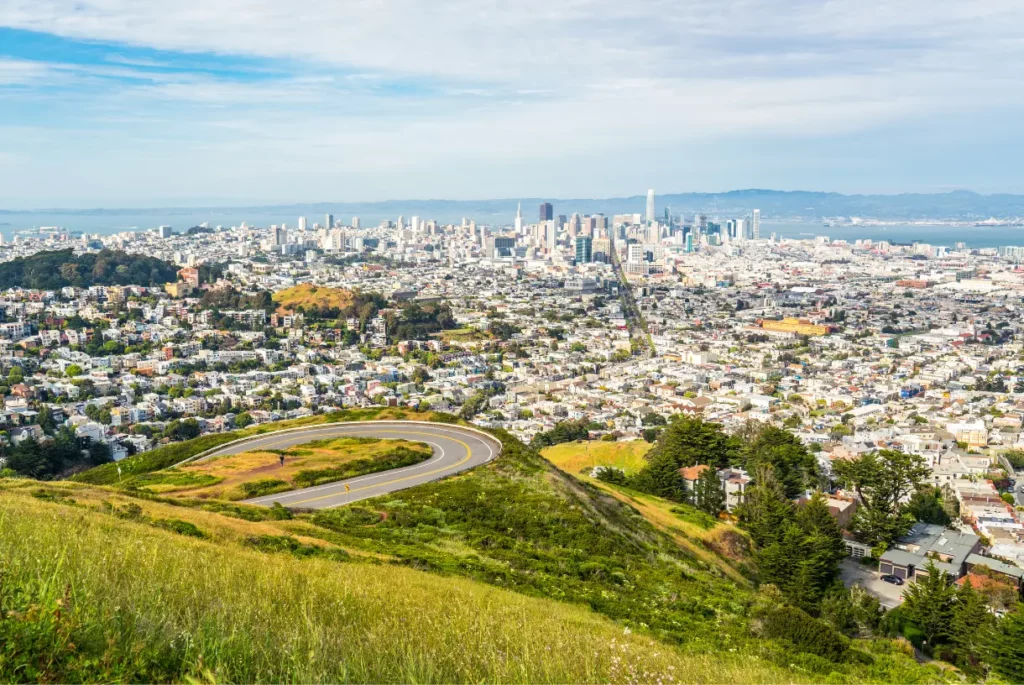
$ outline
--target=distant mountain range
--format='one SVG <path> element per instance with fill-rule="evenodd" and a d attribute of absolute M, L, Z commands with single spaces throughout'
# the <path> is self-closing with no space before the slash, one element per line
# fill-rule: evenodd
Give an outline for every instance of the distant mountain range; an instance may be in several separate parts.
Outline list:
<path fill-rule="evenodd" d="M 715 193 L 676 193 L 656 196 L 657 211 L 660 215 L 666 206 L 675 214 L 705 213 L 723 217 L 744 215 L 757 207 L 767 219 L 814 219 L 855 216 L 883 220 L 981 220 L 993 217 L 1003 219 L 1024 216 L 1024 195 L 999 194 L 987 195 L 964 191 L 935 194 L 855 195 L 826 192 L 750 189 Z M 268 206 L 66 210 L 54 209 L 23 211 L 0 210 L 0 215 L 51 214 L 78 216 L 137 216 L 151 214 L 170 218 L 204 212 L 216 215 L 250 212 L 262 215 L 308 216 L 314 222 L 320 214 L 332 213 L 341 218 L 359 216 L 368 222 L 386 218 L 418 216 L 449 222 L 471 217 L 482 223 L 512 222 L 518 202 L 522 202 L 524 219 L 536 221 L 539 203 L 552 202 L 556 214 L 593 213 L 615 214 L 644 212 L 646 195 L 635 195 L 630 197 L 595 199 L 517 198 L 481 200 L 393 200 L 378 202 L 325 202 Z"/>

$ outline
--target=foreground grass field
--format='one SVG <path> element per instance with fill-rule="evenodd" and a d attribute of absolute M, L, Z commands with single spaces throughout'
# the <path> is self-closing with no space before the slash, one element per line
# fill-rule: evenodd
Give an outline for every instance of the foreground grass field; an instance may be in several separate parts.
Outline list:
<path fill-rule="evenodd" d="M 491 431 L 504 445 L 499 459 L 445 479 L 330 511 L 306 512 L 243 505 L 221 500 L 161 496 L 89 481 L 109 481 L 109 474 L 85 474 L 74 484 L 0 480 L 0 564 L 5 564 L 0 616 L 0 680 L 303 680 L 583 682 L 932 682 L 943 677 L 936 668 L 916 664 L 900 645 L 887 640 L 862 641 L 840 657 L 827 657 L 781 639 L 764 639 L 751 613 L 764 602 L 738 562 L 715 551 L 712 538 L 735 529 L 678 508 L 572 477 L 503 431 Z M 397 418 L 393 409 L 336 412 L 321 421 Z M 133 475 L 158 469 L 170 456 L 136 460 Z M 205 438 L 176 446 L 177 455 L 202 451 Z M 415 418 L 454 423 L 452 416 L 415 414 Z M 69 629 L 60 628 L 72 607 L 79 617 Z"/>
<path fill-rule="evenodd" d="M 432 453 L 429 445 L 401 440 L 388 440 L 354 437 L 342 437 L 311 442 L 281 450 L 257 450 L 190 463 L 179 467 L 136 476 L 122 483 L 122 487 L 133 487 L 155 494 L 172 494 L 176 496 L 236 500 L 306 487 L 415 464 L 429 459 Z"/>
<path fill-rule="evenodd" d="M 578 607 L 529 597 L 462 579 L 436 576 L 409 569 L 265 554 L 189 538 L 69 505 L 13 494 L 0 500 L 0 682 L 150 681 L 449 682 L 791 682 L 794 675 L 764 662 L 727 655 L 688 655 L 628 631 L 606 619 Z"/>

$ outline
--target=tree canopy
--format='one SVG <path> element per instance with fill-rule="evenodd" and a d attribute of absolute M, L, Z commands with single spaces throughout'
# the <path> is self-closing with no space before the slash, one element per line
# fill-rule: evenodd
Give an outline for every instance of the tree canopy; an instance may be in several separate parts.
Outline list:
<path fill-rule="evenodd" d="M 862 502 L 854 517 L 852 525 L 853 532 L 866 543 L 876 546 L 887 545 L 908 532 L 916 520 L 904 503 L 910 495 L 918 489 L 929 472 L 922 457 L 893 450 L 882 450 L 862 455 L 854 459 L 836 461 L 833 466 L 835 479 L 842 487 L 855 491 Z"/>
<path fill-rule="evenodd" d="M 80 287 L 122 285 L 159 286 L 177 279 L 177 267 L 171 263 L 152 257 L 105 249 L 95 253 L 88 253 L 76 256 L 69 250 L 43 251 L 27 257 L 22 257 L 0 264 L 0 289 L 15 287 L 45 290 L 52 290 L 70 286 Z"/>

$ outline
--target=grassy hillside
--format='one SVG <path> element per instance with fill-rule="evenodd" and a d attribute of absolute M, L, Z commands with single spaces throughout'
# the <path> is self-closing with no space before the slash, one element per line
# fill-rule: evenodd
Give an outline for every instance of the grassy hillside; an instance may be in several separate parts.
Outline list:
<path fill-rule="evenodd" d="M 332 288 L 304 283 L 279 291 L 273 295 L 274 302 L 278 304 L 278 311 L 282 313 L 295 312 L 300 306 L 306 309 L 347 309 L 354 301 L 353 293 L 348 289 Z"/>
<path fill-rule="evenodd" d="M 765 602 L 744 574 L 742 551 L 733 559 L 712 544 L 727 528 L 626 491 L 606 490 L 561 471 L 515 439 L 498 431 L 505 450 L 494 462 L 443 480 L 331 511 L 293 513 L 211 500 L 173 498 L 80 483 L 40 485 L 28 482 L 0 481 L 0 556 L 20 569 L 15 589 L 41 583 L 24 601 L 45 606 L 68 587 L 90 600 L 82 608 L 82 630 L 95 633 L 93 645 L 115 638 L 120 651 L 139 644 L 161 644 L 159 635 L 189 635 L 192 648 L 168 661 L 167 671 L 130 671 L 123 679 L 179 679 L 211 667 L 215 679 L 579 681 L 743 681 L 922 682 L 940 679 L 938 669 L 920 666 L 890 641 L 863 642 L 835 661 L 782 641 L 758 639 L 754 611 Z M 342 412 L 328 420 L 377 417 L 379 413 Z M 102 577 L 109 565 L 116 571 L 106 598 Z M 133 664 L 164 664 L 146 651 Z M 121 675 L 109 670 L 95 673 L 107 680 Z M 256 591 L 231 590 L 235 580 Z M 51 679 L 76 679 L 58 670 Z M 165 651 L 185 649 L 165 640 Z M 58 538 L 62 525 L 74 535 Z M 199 618 L 208 603 L 210 619 Z"/>
<path fill-rule="evenodd" d="M 667 535 L 682 548 L 706 563 L 716 566 L 733 580 L 743 585 L 747 584 L 752 573 L 749 558 L 750 543 L 745 533 L 734 526 L 717 521 L 692 507 L 599 481 L 589 475 L 595 466 L 609 466 L 619 468 L 629 474 L 635 473 L 646 464 L 644 457 L 652 445 L 644 441 L 625 442 L 569 442 L 545 448 L 541 452 L 542 456 L 556 466 L 633 508 L 655 528 Z"/>
<path fill-rule="evenodd" d="M 544 448 L 541 452 L 543 456 L 564 471 L 576 475 L 599 466 L 608 466 L 621 469 L 631 475 L 647 464 L 643 456 L 651 449 L 652 445 L 645 441 L 637 441 L 613 442 L 594 441 L 584 442 L 568 442 Z"/>
<path fill-rule="evenodd" d="M 15 496 L 0 499 L 0 609 L 0 680 L 7 682 L 147 681 L 454 682 L 590 682 L 675 679 L 722 682 L 785 682 L 792 676 L 764 663 L 748 663 L 736 657 L 685 655 L 643 636 L 624 634 L 621 626 L 577 607 L 527 597 L 469 581 L 389 566 L 377 567 L 253 551 L 194 539 L 68 505 Z"/>

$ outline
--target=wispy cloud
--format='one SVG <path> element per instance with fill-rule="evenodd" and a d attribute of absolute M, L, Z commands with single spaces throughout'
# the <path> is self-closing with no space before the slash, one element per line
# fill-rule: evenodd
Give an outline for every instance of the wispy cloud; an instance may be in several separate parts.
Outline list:
<path fill-rule="evenodd" d="M 1024 63 L 1024 5 L 1018 0 L 715 0 L 598 0 L 493 2 L 477 0 L 308 0 L 300 10 L 278 0 L 0 0 L 0 27 L 28 33 L 18 51 L 0 44 L 0 88 L 16 89 L 20 98 L 0 114 L 0 149 L 20 146 L 9 131 L 30 129 L 54 143 L 50 161 L 64 162 L 53 175 L 79 168 L 99 140 L 111 151 L 94 163 L 104 168 L 161 159 L 162 172 L 121 173 L 134 194 L 153 181 L 196 194 L 181 177 L 194 164 L 246 164 L 250 178 L 209 176 L 201 194 L 237 194 L 241 187 L 320 195 L 346 179 L 345 191 L 366 196 L 436 194 L 464 184 L 470 196 L 481 177 L 464 169 L 493 166 L 492 183 L 523 184 L 523 168 L 536 177 L 611 183 L 603 174 L 631 180 L 635 174 L 578 161 L 616 158 L 656 170 L 663 185 L 700 177 L 661 161 L 713 143 L 726 155 L 754 140 L 824 145 L 861 159 L 862 142 L 842 149 L 842 140 L 871 133 L 893 136 L 895 130 L 932 131 L 951 154 L 978 140 L 970 122 L 983 106 L 989 139 L 1014 135 L 1011 123 L 1024 109 L 1018 76 Z M 773 160 L 738 157 L 732 161 L 738 179 Z M 31 35 L 65 41 L 33 51 Z M 27 191 L 44 173 L 9 180 Z M 905 135 L 889 153 L 911 155 Z M 802 155 L 806 176 L 813 178 L 814 154 Z M 338 170 L 338 164 L 366 171 L 360 178 Z M 765 178 L 761 185 L 787 185 L 787 178 Z"/>

